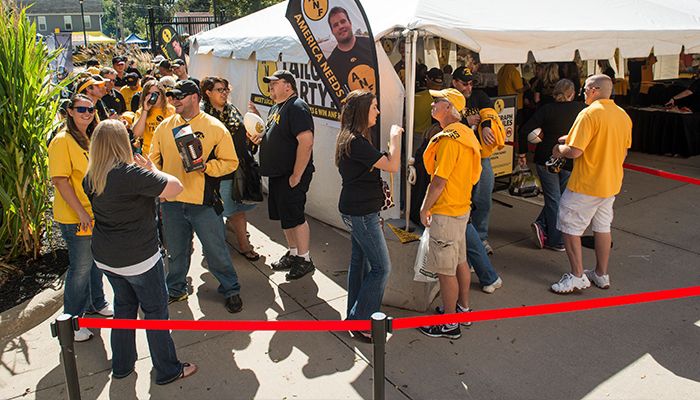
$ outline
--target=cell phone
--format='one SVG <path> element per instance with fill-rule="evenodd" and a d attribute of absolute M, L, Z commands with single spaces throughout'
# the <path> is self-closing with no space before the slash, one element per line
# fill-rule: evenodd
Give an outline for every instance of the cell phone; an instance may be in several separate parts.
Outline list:
<path fill-rule="evenodd" d="M 149 104 L 154 105 L 155 105 L 158 100 L 159 96 L 159 93 L 157 92 L 152 92 L 148 100 Z"/>

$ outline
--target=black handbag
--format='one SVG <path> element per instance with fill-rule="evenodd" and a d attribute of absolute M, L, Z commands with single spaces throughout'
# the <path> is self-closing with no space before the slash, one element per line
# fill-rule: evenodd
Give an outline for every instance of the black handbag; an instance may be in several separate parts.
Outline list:
<path fill-rule="evenodd" d="M 232 189 L 232 199 L 243 204 L 256 204 L 263 201 L 262 183 L 259 168 L 259 164 L 253 160 L 247 163 L 241 162 L 233 174 Z"/>

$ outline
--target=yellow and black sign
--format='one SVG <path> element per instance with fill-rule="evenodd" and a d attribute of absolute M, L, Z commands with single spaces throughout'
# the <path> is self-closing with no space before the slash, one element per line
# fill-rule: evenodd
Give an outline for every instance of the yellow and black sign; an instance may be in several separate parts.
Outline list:
<path fill-rule="evenodd" d="M 322 19 L 326 16 L 328 9 L 328 0 L 304 0 L 304 13 L 306 17 L 313 21 L 318 21 Z"/>

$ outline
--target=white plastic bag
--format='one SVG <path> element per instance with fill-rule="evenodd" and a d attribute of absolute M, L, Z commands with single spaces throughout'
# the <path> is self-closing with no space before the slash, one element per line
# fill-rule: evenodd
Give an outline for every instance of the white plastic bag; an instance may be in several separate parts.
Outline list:
<path fill-rule="evenodd" d="M 414 266 L 414 281 L 421 282 L 433 282 L 437 281 L 436 275 L 426 269 L 430 238 L 429 229 L 426 227 L 420 239 L 419 245 Z"/>

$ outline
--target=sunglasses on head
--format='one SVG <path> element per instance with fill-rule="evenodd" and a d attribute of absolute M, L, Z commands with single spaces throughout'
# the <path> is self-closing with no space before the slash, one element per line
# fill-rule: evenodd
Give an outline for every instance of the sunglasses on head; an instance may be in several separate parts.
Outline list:
<path fill-rule="evenodd" d="M 79 106 L 75 107 L 72 107 L 76 112 L 81 113 L 85 113 L 87 112 L 91 114 L 95 112 L 95 107 L 92 107 Z"/>

